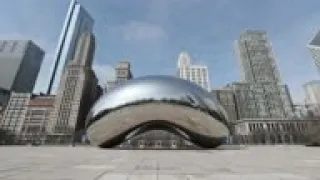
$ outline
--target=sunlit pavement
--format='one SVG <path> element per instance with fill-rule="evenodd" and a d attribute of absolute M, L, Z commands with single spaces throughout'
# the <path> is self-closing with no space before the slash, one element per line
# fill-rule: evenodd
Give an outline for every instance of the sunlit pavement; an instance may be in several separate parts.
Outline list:
<path fill-rule="evenodd" d="M 258 146 L 242 148 L 224 148 L 230 150 L 212 150 L 208 151 L 204 150 L 194 151 L 190 150 L 184 151 L 152 150 L 137 150 L 133 151 L 119 150 L 103 150 L 92 147 L 49 147 L 42 146 L 38 147 L 0 147 L 0 179 L 9 180 L 56 180 L 58 179 L 69 180 L 73 179 L 78 180 L 138 180 L 142 179 L 149 180 L 203 180 L 207 179 L 222 180 L 262 180 L 266 179 L 271 180 L 315 180 L 320 179 L 320 148 L 315 148 L 299 146 Z"/>

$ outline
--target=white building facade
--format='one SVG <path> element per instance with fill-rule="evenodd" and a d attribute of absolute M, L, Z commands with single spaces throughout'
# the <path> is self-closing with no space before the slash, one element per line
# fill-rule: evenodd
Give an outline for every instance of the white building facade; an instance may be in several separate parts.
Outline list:
<path fill-rule="evenodd" d="M 201 65 L 195 65 L 191 64 L 192 60 L 190 56 L 187 52 L 181 52 L 178 59 L 178 65 L 177 63 L 178 69 L 178 76 L 183 79 L 188 80 L 198 85 L 204 89 L 208 91 L 210 91 L 210 86 L 209 75 L 207 66 Z"/>

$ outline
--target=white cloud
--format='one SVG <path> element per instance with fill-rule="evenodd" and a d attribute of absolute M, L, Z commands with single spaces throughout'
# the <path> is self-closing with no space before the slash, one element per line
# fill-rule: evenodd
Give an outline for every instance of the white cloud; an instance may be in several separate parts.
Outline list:
<path fill-rule="evenodd" d="M 110 81 L 115 80 L 115 72 L 114 68 L 109 65 L 96 63 L 96 64 L 93 65 L 93 68 L 99 81 L 99 85 L 104 86 L 106 85 L 107 81 Z"/>
<path fill-rule="evenodd" d="M 129 22 L 123 25 L 116 27 L 116 29 L 120 30 L 121 34 L 122 33 L 124 40 L 129 41 L 149 41 L 160 40 L 167 37 L 167 36 L 164 30 L 161 26 L 158 25 L 145 22 L 135 21 L 129 21 Z"/>

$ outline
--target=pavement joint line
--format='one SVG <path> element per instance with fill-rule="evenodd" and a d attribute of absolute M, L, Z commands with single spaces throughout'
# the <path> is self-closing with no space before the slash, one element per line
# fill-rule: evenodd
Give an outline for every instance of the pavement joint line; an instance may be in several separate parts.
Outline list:
<path fill-rule="evenodd" d="M 109 171 L 110 173 L 110 169 L 109 169 L 107 170 L 106 170 L 98 175 L 98 176 L 93 179 L 94 180 L 98 180 L 108 173 Z"/>
<path fill-rule="evenodd" d="M 118 169 L 121 165 L 122 167 L 122 163 L 123 164 L 126 162 L 122 162 L 120 163 L 114 168 L 113 169 L 109 169 L 101 173 L 97 176 L 94 178 L 92 179 L 95 180 L 99 180 L 100 178 L 104 178 L 102 177 L 106 175 L 106 174 L 111 172 L 115 169 Z M 120 158 L 121 160 L 121 157 L 117 157 Z M 122 172 L 121 174 L 123 175 Z"/>
<path fill-rule="evenodd" d="M 158 180 L 159 178 L 159 163 L 157 159 L 157 168 L 156 179 Z"/>
<path fill-rule="evenodd" d="M 24 156 L 25 148 L 0 148 L 0 168 L 9 170 L 7 171 L 0 171 L 0 179 L 16 180 L 35 179 L 47 179 L 45 178 L 58 179 L 65 178 L 81 180 L 91 180 L 101 174 L 99 180 L 106 179 L 134 179 L 139 177 L 149 179 L 168 180 L 177 178 L 193 180 L 217 179 L 221 178 L 230 179 L 261 179 L 276 180 L 280 179 L 287 180 L 311 180 L 320 179 L 320 174 L 317 172 L 320 167 L 318 154 L 320 149 L 316 148 L 307 148 L 300 146 L 281 147 L 269 146 L 250 147 L 242 151 L 209 151 L 204 153 L 197 151 L 118 151 L 102 150 L 98 152 L 94 148 L 88 149 L 76 148 L 72 148 L 73 156 L 68 155 L 71 151 L 68 149 L 58 151 L 53 148 L 42 147 L 30 149 L 30 156 Z M 49 152 L 55 156 L 52 159 L 42 155 Z M 72 168 L 80 164 L 84 166 L 81 168 Z M 229 172 L 228 169 L 229 169 L 235 172 Z M 88 170 L 84 169 L 88 166 Z"/>
<path fill-rule="evenodd" d="M 0 173 L 0 178 L 4 178 L 2 177 L 6 178 L 14 176 L 15 174 L 19 174 L 24 173 L 23 170 L 25 170 L 29 168 L 26 166 L 22 167 L 16 168 L 13 169 L 18 170 L 22 170 L 22 173 L 21 171 L 16 172 L 18 171 L 14 171 L 12 172 L 11 168 L 8 175 L 1 176 L 1 175 Z M 6 173 L 5 171 L 4 173 Z"/>

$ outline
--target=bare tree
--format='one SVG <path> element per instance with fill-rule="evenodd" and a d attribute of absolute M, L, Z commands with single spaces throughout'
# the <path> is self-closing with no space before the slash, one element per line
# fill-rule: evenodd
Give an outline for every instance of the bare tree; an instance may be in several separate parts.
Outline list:
<path fill-rule="evenodd" d="M 315 120 L 309 123 L 308 124 L 308 128 L 306 132 L 307 147 L 308 146 L 320 146 L 320 120 Z"/>
<path fill-rule="evenodd" d="M 3 129 L 0 128 L 0 145 L 4 145 L 13 144 L 15 139 L 15 138 L 14 134 L 10 131 Z"/>

